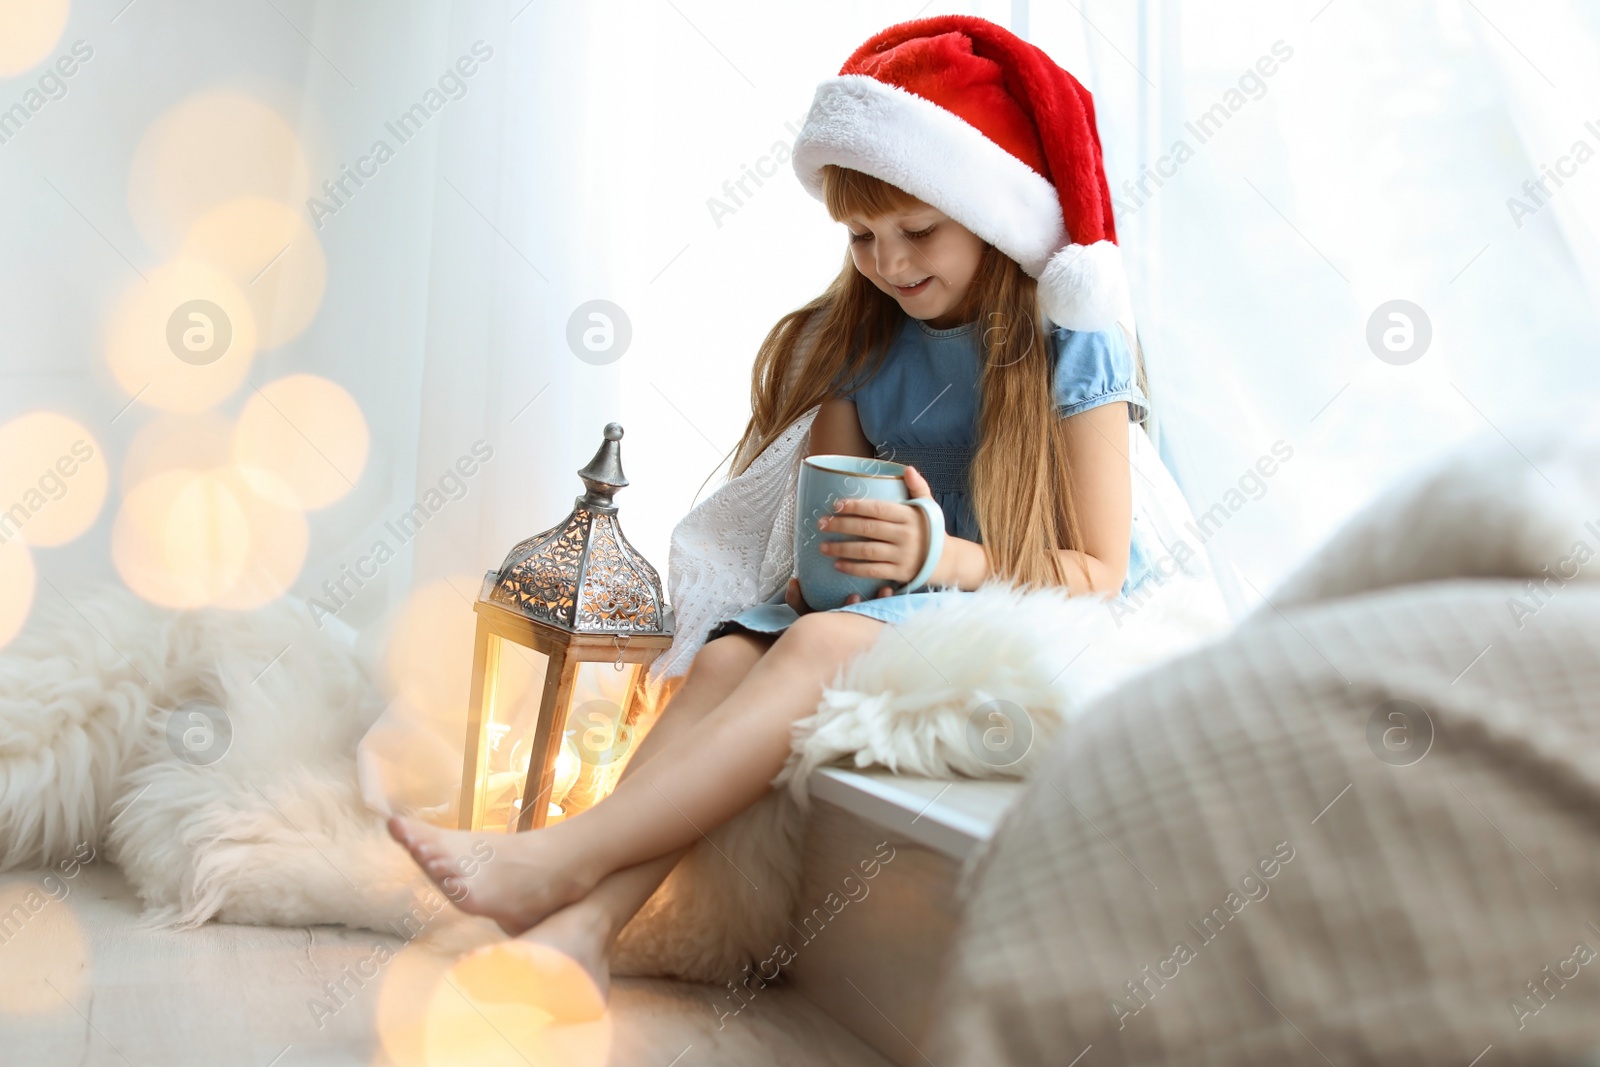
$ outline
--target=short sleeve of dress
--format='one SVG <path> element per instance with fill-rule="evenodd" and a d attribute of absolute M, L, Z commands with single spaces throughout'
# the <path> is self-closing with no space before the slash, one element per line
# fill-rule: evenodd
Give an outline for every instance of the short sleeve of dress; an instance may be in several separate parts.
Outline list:
<path fill-rule="evenodd" d="M 851 399 L 859 386 L 850 373 L 848 368 L 844 368 L 835 378 L 830 387 L 829 395 L 831 399 Z"/>
<path fill-rule="evenodd" d="M 1074 331 L 1058 327 L 1051 336 L 1057 354 L 1053 370 L 1053 393 L 1059 417 L 1064 418 L 1113 402 L 1124 401 L 1129 404 L 1130 418 L 1137 422 L 1148 413 L 1148 400 L 1138 385 L 1133 359 L 1120 326 L 1114 325 L 1109 329 L 1101 331 Z"/>
<path fill-rule="evenodd" d="M 847 366 L 840 369 L 829 387 L 829 397 L 835 399 L 856 399 L 856 395 L 874 376 L 869 365 L 853 368 Z"/>

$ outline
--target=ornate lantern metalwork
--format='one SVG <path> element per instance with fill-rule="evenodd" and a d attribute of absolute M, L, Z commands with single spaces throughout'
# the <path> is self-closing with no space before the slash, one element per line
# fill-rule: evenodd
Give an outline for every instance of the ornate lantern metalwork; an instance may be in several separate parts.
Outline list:
<path fill-rule="evenodd" d="M 561 806 L 588 768 L 591 802 L 630 749 L 643 705 L 644 670 L 673 640 L 673 619 L 656 569 L 631 546 L 621 530 L 613 495 L 628 484 L 620 463 L 621 424 L 609 422 L 604 429 L 604 441 L 589 464 L 577 472 L 587 488 L 564 521 L 513 546 L 499 570 L 487 572 L 475 608 L 477 624 L 458 826 L 475 830 L 499 822 L 487 810 L 509 780 L 522 779 L 520 791 L 509 803 L 519 830 L 533 829 L 573 812 Z M 489 758 L 511 732 L 508 723 L 496 722 L 503 642 L 508 642 L 544 655 L 544 677 L 531 736 L 513 741 L 505 771 L 492 771 Z M 525 772 L 514 755 L 521 748 L 529 756 Z M 609 667 L 616 673 L 608 679 L 597 670 Z"/>

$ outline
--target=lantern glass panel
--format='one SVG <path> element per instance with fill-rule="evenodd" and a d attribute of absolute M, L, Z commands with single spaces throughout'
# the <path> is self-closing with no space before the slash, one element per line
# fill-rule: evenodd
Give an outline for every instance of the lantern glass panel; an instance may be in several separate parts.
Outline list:
<path fill-rule="evenodd" d="M 490 690 L 486 736 L 487 749 L 482 826 L 486 830 L 514 831 L 530 758 L 533 736 L 536 729 L 548 658 L 545 654 L 489 634 L 490 651 L 484 683 Z"/>
<path fill-rule="evenodd" d="M 643 703 L 636 691 L 641 679 L 642 664 L 626 663 L 619 671 L 611 661 L 579 663 L 575 672 L 573 694 L 566 725 L 568 759 L 576 762 L 576 774 L 572 786 L 556 803 L 561 807 L 560 817 L 569 816 L 592 806 L 611 792 L 637 740 L 640 724 L 636 722 Z M 563 794 L 563 768 L 558 761 L 555 796 Z"/>

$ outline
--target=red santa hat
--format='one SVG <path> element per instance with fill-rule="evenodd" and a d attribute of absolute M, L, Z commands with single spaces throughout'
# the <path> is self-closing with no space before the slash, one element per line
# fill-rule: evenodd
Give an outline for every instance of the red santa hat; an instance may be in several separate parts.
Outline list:
<path fill-rule="evenodd" d="M 808 193 L 823 198 L 822 166 L 831 163 L 871 174 L 934 206 L 1016 261 L 1038 284 L 1041 309 L 1055 324 L 1075 330 L 1101 330 L 1132 314 L 1126 278 L 1118 246 L 1091 94 L 1043 51 L 992 22 L 972 16 L 950 15 L 910 21 L 884 29 L 855 50 L 835 77 L 820 84 L 793 150 L 793 165 Z"/>

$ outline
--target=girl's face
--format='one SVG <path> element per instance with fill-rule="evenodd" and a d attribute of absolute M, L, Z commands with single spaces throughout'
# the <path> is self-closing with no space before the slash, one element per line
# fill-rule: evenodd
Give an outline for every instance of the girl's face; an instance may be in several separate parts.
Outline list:
<path fill-rule="evenodd" d="M 858 271 L 884 292 L 895 298 L 906 315 L 927 322 L 936 329 L 962 325 L 951 320 L 952 314 L 961 304 L 974 279 L 985 245 L 983 240 L 935 208 L 920 202 L 892 213 L 870 219 L 852 215 L 844 220 L 849 231 L 851 257 Z"/>

